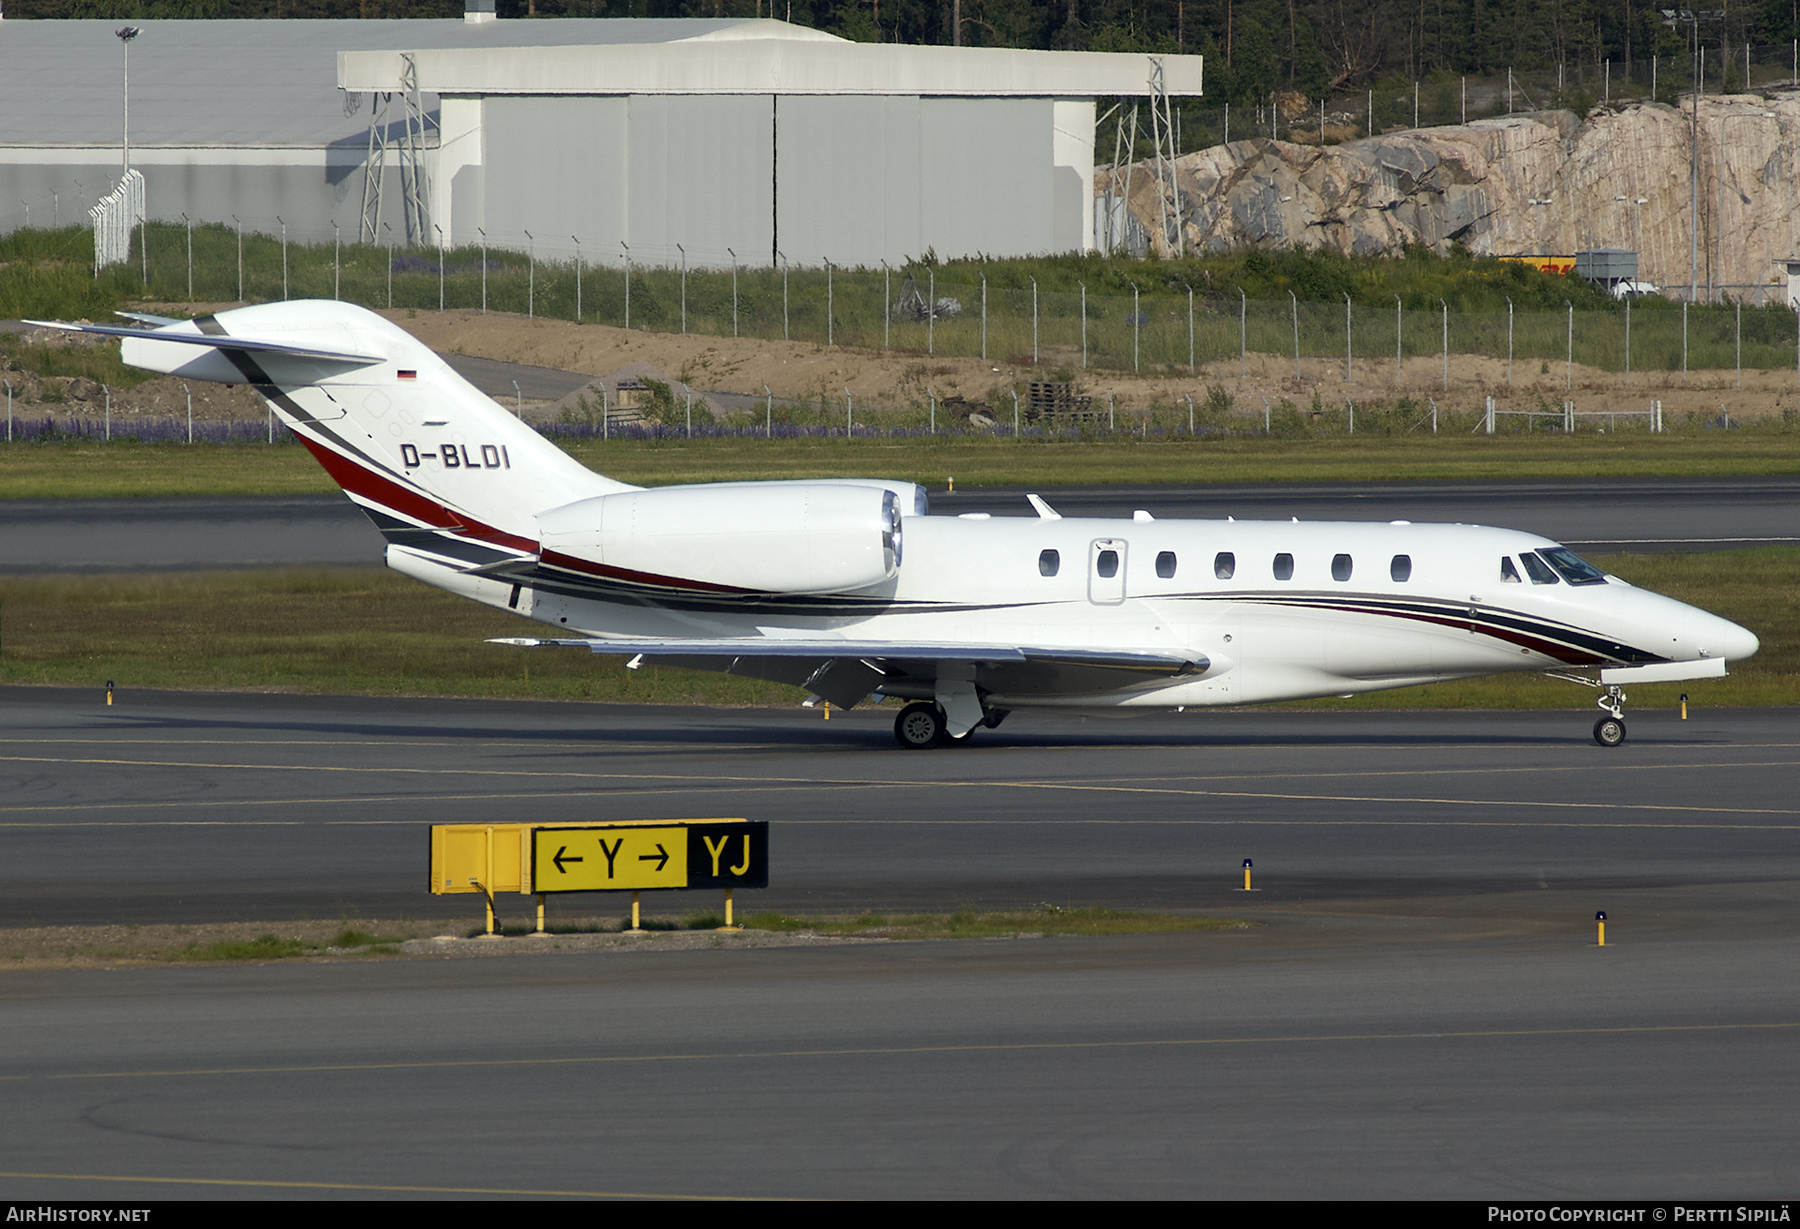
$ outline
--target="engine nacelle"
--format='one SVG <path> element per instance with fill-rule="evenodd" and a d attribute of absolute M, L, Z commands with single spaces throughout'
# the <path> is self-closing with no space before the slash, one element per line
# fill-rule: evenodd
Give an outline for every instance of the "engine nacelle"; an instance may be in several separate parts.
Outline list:
<path fill-rule="evenodd" d="M 810 594 L 851 591 L 876 585 L 895 576 L 902 556 L 901 503 L 893 490 L 871 485 L 830 482 L 776 482 L 657 488 L 592 497 L 538 515 L 540 551 L 544 563 L 631 581 L 752 593 Z"/>

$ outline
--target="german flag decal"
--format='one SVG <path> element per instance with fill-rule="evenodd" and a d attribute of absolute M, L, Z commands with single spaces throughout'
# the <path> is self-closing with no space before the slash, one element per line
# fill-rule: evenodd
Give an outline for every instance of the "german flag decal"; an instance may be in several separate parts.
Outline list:
<path fill-rule="evenodd" d="M 416 369 L 400 369 L 397 373 L 399 380 L 416 380 L 417 376 Z"/>

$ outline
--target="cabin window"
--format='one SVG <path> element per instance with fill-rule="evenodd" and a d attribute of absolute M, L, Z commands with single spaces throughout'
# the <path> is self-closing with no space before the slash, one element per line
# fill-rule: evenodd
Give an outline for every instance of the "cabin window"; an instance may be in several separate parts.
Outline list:
<path fill-rule="evenodd" d="M 1531 552 L 1522 552 L 1520 560 L 1534 584 L 1547 585 L 1559 583 L 1558 575 L 1537 555 Z"/>
<path fill-rule="evenodd" d="M 1114 578 L 1118 573 L 1120 560 L 1117 550 L 1106 549 L 1100 551 L 1095 560 L 1095 569 L 1098 576 L 1102 578 Z"/>
<path fill-rule="evenodd" d="M 1053 577 L 1057 575 L 1060 565 L 1060 559 L 1059 552 L 1054 549 L 1045 549 L 1039 554 L 1038 563 L 1040 575 L 1046 577 Z"/>
<path fill-rule="evenodd" d="M 1220 552 L 1215 557 L 1214 569 L 1216 578 L 1220 580 L 1229 580 L 1233 578 L 1235 571 L 1235 556 L 1233 552 Z"/>
<path fill-rule="evenodd" d="M 1273 566 L 1273 575 L 1276 580 L 1286 581 L 1292 578 L 1294 571 L 1294 563 L 1293 556 L 1288 553 L 1279 553 L 1274 557 Z"/>
<path fill-rule="evenodd" d="M 1500 578 L 1503 583 L 1524 583 L 1511 557 L 1502 555 L 1500 563 Z"/>
<path fill-rule="evenodd" d="M 1334 555 L 1331 567 L 1332 578 L 1336 581 L 1343 582 L 1350 580 L 1353 569 L 1353 560 L 1349 554 L 1341 553 Z"/>
<path fill-rule="evenodd" d="M 1171 551 L 1162 551 L 1157 555 L 1155 563 L 1156 576 L 1163 579 L 1171 579 L 1176 575 L 1177 563 L 1177 558 L 1175 553 Z"/>
<path fill-rule="evenodd" d="M 1390 565 L 1390 578 L 1396 583 L 1404 583 L 1409 581 L 1412 573 L 1412 562 L 1409 555 L 1400 554 L 1392 557 Z"/>
<path fill-rule="evenodd" d="M 1544 548 L 1537 553 L 1545 559 L 1572 585 L 1580 586 L 1607 583 L 1605 574 L 1572 552 L 1563 547 Z"/>

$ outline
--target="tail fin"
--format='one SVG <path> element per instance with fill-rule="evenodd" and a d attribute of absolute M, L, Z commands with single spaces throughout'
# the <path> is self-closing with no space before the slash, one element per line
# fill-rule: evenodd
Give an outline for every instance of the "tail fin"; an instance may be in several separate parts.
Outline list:
<path fill-rule="evenodd" d="M 149 331 L 102 326 L 56 326 L 125 337 L 121 358 L 129 365 L 191 379 L 252 386 L 394 545 L 412 545 L 462 568 L 489 566 L 536 552 L 536 514 L 578 500 L 635 488 L 590 471 L 465 381 L 427 347 L 392 323 L 361 307 L 330 301 L 300 301 L 248 306 Z"/>

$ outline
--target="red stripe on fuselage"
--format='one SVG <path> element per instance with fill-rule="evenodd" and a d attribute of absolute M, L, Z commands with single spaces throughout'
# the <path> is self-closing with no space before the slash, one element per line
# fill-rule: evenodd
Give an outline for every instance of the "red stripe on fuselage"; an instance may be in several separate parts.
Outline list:
<path fill-rule="evenodd" d="M 1326 608 L 1346 613 L 1373 614 L 1471 631 L 1526 648 L 1569 665 L 1583 665 L 1604 664 L 1605 659 L 1590 653 L 1521 632 L 1485 624 L 1465 618 L 1427 615 L 1418 613 L 1335 605 Z"/>
<path fill-rule="evenodd" d="M 296 432 L 297 436 L 327 472 L 344 490 L 436 528 L 452 530 L 462 536 L 531 553 L 536 553 L 538 543 L 482 523 L 402 485 Z"/>

